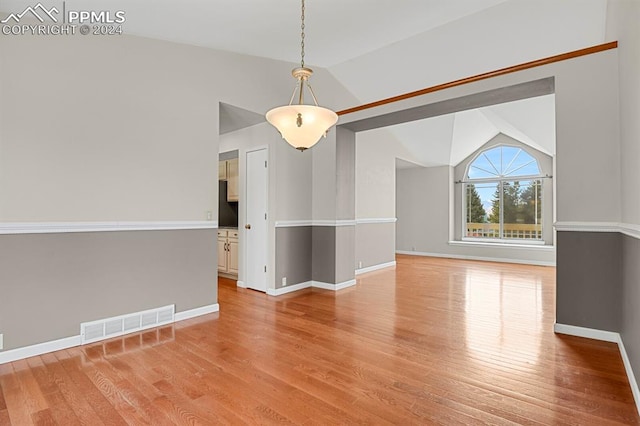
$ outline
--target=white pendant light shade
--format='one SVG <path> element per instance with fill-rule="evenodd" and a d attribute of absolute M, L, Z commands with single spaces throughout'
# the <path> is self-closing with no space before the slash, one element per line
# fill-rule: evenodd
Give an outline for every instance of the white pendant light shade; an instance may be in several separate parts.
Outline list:
<path fill-rule="evenodd" d="M 315 95 L 309 81 L 314 71 L 304 66 L 305 18 L 305 0 L 301 0 L 301 48 L 301 66 L 292 70 L 292 75 L 297 81 L 289 105 L 273 108 L 266 113 L 266 120 L 278 130 L 283 138 L 292 146 L 301 151 L 310 148 L 320 140 L 338 120 L 338 115 L 332 110 L 319 106 Z M 315 105 L 304 104 L 304 95 L 305 87 L 311 95 Z M 298 104 L 292 104 L 298 93 Z"/>
<path fill-rule="evenodd" d="M 274 108 L 267 112 L 266 117 L 268 122 L 278 129 L 284 139 L 291 145 L 297 149 L 303 151 L 315 145 L 338 120 L 338 115 L 333 111 L 319 106 L 309 105 L 297 105 L 293 104 Z"/>

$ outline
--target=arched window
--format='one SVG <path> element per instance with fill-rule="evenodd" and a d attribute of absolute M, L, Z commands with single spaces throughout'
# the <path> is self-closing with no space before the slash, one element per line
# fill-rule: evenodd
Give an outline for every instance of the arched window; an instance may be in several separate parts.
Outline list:
<path fill-rule="evenodd" d="M 464 223 L 463 238 L 468 239 L 501 240 L 543 240 L 543 175 L 537 159 L 521 147 L 505 145 L 497 145 L 480 152 L 476 156 L 468 165 L 463 183 L 464 205 Z"/>

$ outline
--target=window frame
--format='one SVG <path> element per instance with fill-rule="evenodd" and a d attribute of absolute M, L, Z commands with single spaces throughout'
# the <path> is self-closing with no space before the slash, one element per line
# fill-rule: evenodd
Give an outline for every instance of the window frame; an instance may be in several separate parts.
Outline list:
<path fill-rule="evenodd" d="M 541 238 L 504 238 L 504 209 L 503 204 L 504 186 L 504 182 L 527 181 L 533 181 L 540 180 L 541 191 L 544 186 L 544 179 L 551 179 L 549 175 L 544 173 L 544 168 L 541 163 L 533 148 L 523 146 L 519 145 L 501 142 L 496 144 L 486 145 L 481 148 L 462 162 L 466 162 L 464 169 L 461 192 L 461 227 L 460 242 L 485 243 L 499 245 L 531 245 L 540 246 L 547 245 L 544 234 L 547 221 L 543 210 L 540 212 L 543 219 L 541 226 Z M 500 238 L 476 237 L 470 237 L 466 236 L 467 222 L 467 188 L 469 184 L 482 184 L 485 183 L 497 184 L 499 187 L 500 212 L 499 231 Z M 469 172 L 473 164 L 480 156 L 489 151 L 500 147 L 510 147 L 519 149 L 529 155 L 536 163 L 540 174 L 534 175 L 500 176 L 485 178 L 469 178 Z M 540 196 L 544 199 L 544 191 Z"/>

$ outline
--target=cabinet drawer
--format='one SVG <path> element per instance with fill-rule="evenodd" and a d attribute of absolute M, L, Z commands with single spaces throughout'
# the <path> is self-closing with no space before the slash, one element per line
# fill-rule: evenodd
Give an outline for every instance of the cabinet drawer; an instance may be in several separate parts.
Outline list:
<path fill-rule="evenodd" d="M 220 237 L 227 238 L 228 234 L 228 231 L 226 230 L 218 230 L 217 233 L 218 237 Z"/>
<path fill-rule="evenodd" d="M 232 230 L 234 231 L 228 231 L 228 237 L 231 238 L 235 238 L 237 239 L 239 234 L 238 231 Z"/>

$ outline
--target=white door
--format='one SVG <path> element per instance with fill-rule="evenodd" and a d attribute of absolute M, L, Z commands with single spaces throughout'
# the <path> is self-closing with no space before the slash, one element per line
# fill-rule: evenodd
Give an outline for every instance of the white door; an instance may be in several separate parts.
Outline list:
<path fill-rule="evenodd" d="M 246 254 L 246 287 L 260 291 L 266 292 L 267 288 L 267 196 L 268 184 L 267 161 L 267 148 L 254 151 L 249 151 L 246 155 L 246 216 L 245 228 Z"/>

